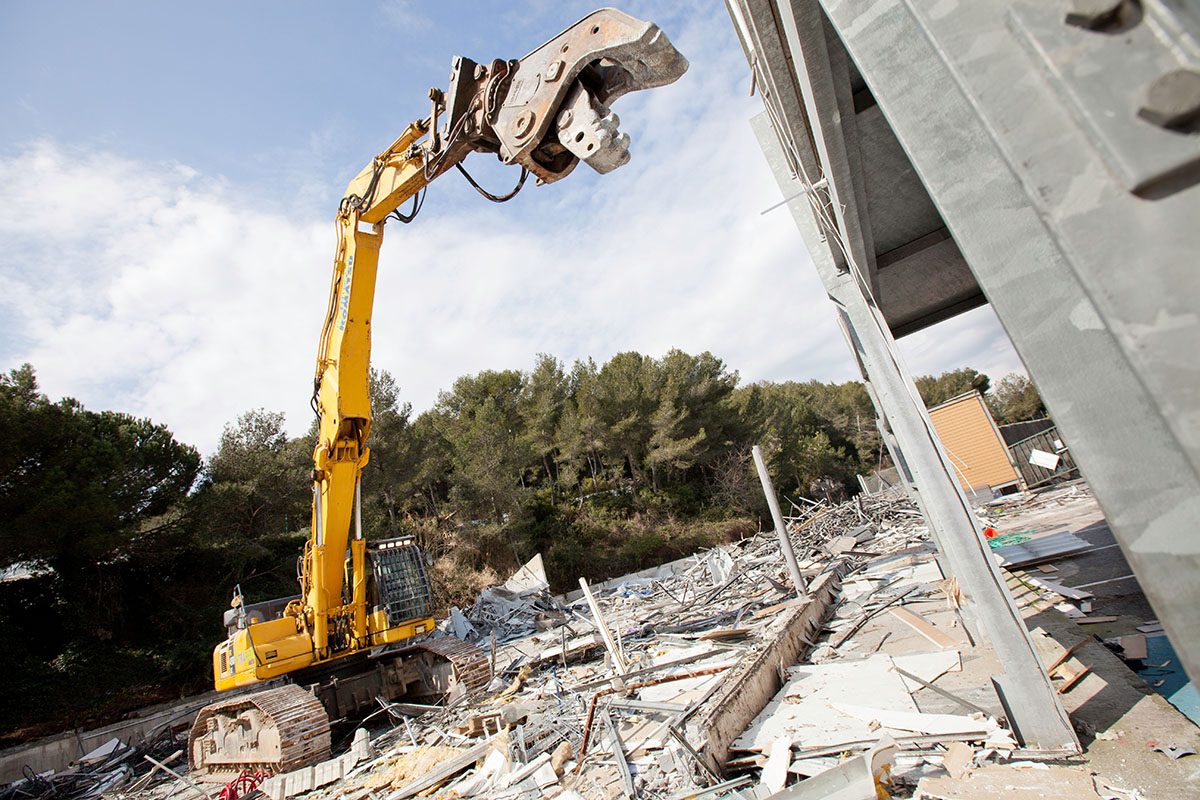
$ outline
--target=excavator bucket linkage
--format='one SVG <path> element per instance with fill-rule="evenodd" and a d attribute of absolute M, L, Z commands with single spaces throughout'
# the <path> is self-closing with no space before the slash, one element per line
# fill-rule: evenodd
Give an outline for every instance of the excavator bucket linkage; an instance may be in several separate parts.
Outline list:
<path fill-rule="evenodd" d="M 489 121 L 500 143 L 500 156 L 504 162 L 521 164 L 546 184 L 562 178 L 582 159 L 600 173 L 609 172 L 629 161 L 629 136 L 618 131 L 619 119 L 608 106 L 627 93 L 671 84 L 685 73 L 689 64 L 655 23 L 641 21 L 615 9 L 601 9 L 587 16 L 524 57 L 512 68 L 503 102 Z"/>

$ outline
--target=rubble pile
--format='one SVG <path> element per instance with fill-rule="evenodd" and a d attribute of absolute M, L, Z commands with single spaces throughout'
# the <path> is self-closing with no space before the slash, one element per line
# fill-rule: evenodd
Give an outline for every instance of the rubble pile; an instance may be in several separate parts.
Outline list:
<path fill-rule="evenodd" d="M 78 758 L 68 770 L 39 774 L 26 767 L 23 779 L 0 788 L 0 800 L 82 800 L 99 797 L 117 790 L 132 793 L 147 787 L 153 782 L 180 778 L 165 765 L 176 762 L 181 769 L 186 769 L 186 762 L 182 761 L 190 720 L 183 720 L 178 724 L 162 726 L 137 744 L 125 744 L 117 737 Z"/>
<path fill-rule="evenodd" d="M 643 573 L 552 597 L 538 557 L 502 585 L 485 589 L 469 610 L 452 609 L 442 630 L 493 650 L 494 679 L 484 692 L 437 708 L 401 703 L 385 704 L 365 726 L 376 732 L 360 762 L 354 754 L 263 782 L 258 789 L 268 796 L 392 800 L 433 793 L 447 797 L 614 797 L 734 796 L 759 782 L 760 765 L 744 763 L 731 772 L 709 753 L 708 730 L 730 701 L 731 683 L 753 673 L 747 668 L 780 640 L 796 638 L 789 627 L 806 609 L 818 619 L 807 635 L 816 637 L 833 608 L 835 592 L 813 589 L 831 579 L 861 571 L 870 558 L 927 547 L 917 511 L 906 498 L 812 505 L 804 516 L 789 519 L 789 532 L 806 585 L 804 594 L 792 588 L 774 532 L 764 532 Z M 837 630 L 851 611 L 868 605 L 843 603 L 833 624 Z M 165 798 L 175 789 L 166 783 L 153 797 Z M 921 585 L 926 595 L 937 587 Z"/>
<path fill-rule="evenodd" d="M 988 524 L 994 524 L 1015 515 L 1051 506 L 1065 506 L 1080 502 L 1090 502 L 1094 499 L 1091 489 L 1083 480 L 1066 485 L 1058 491 L 1048 492 L 1021 492 L 1009 495 L 1004 495 L 982 505 L 977 511 L 977 515 Z"/>
<path fill-rule="evenodd" d="M 452 609 L 440 632 L 475 642 L 491 659 L 493 679 L 483 690 L 452 697 L 444 707 L 386 701 L 355 730 L 335 729 L 335 759 L 280 776 L 246 774 L 226 786 L 160 770 L 137 781 L 110 768 L 107 794 L 165 800 L 201 796 L 369 800 L 400 800 L 420 796 L 517 800 L 629 797 L 646 798 L 985 798 L 997 787 L 1020 786 L 1032 796 L 1055 785 L 1070 786 L 1074 797 L 1098 797 L 1087 769 L 1066 763 L 1048 768 L 1020 750 L 991 684 L 996 655 L 974 642 L 961 617 L 958 582 L 943 577 L 922 518 L 908 498 L 878 496 L 832 505 L 814 503 L 787 523 L 804 586 L 793 587 L 774 532 L 764 532 L 646 571 L 553 597 L 539 556 L 501 585 L 484 590 L 469 610 Z M 1036 630 L 1033 637 L 1060 692 L 1070 691 L 1086 672 L 1074 657 L 1080 645 Z M 1080 603 L 1043 585 L 1028 572 L 1007 573 L 1021 606 Z M 5 797 L 47 796 L 30 790 Z"/>

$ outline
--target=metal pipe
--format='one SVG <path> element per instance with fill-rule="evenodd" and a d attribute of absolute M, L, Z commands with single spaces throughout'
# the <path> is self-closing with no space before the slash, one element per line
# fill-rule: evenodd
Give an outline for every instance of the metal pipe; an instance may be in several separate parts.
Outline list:
<path fill-rule="evenodd" d="M 355 482 L 355 539 L 360 540 L 364 537 L 362 535 L 361 514 L 361 478 Z"/>
<path fill-rule="evenodd" d="M 576 774 L 581 771 L 588 744 L 598 702 L 601 697 L 618 691 L 631 691 L 674 681 L 715 674 L 729 669 L 731 665 L 724 665 L 699 669 L 683 673 L 666 676 L 628 685 L 622 688 L 612 687 L 602 689 L 594 694 L 589 703 L 584 728 L 582 741 L 580 746 Z"/>
<path fill-rule="evenodd" d="M 752 449 L 753 458 L 772 517 L 783 555 L 797 596 L 804 596 L 804 581 L 799 569 L 789 536 L 767 468 L 761 449 L 758 445 L 754 445 Z"/>
<path fill-rule="evenodd" d="M 317 546 L 323 545 L 323 524 L 322 513 L 321 490 L 321 483 L 314 483 L 314 541 Z"/>

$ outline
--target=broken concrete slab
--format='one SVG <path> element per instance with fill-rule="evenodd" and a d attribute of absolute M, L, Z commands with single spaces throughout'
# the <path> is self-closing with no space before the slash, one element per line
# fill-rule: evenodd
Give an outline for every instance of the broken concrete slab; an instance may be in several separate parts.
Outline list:
<path fill-rule="evenodd" d="M 1082 768 L 1037 764 L 1024 768 L 1007 765 L 990 765 L 973 770 L 969 775 L 960 778 L 944 777 L 929 777 L 921 779 L 913 796 L 914 800 L 1008 800 L 1014 796 L 1034 798 L 1041 800 L 1085 800 L 1099 798 L 1089 772 Z"/>

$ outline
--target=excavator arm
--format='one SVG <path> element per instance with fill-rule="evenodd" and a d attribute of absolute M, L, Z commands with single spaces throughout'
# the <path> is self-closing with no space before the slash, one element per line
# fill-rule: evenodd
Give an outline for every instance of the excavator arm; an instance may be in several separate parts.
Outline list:
<path fill-rule="evenodd" d="M 603 174 L 629 161 L 629 136 L 618 130 L 619 120 L 607 105 L 626 93 L 672 83 L 684 73 L 688 64 L 658 27 L 610 8 L 594 12 L 521 59 L 480 64 L 463 57 L 454 58 L 448 91 L 430 90 L 430 117 L 414 122 L 351 181 L 337 215 L 338 241 L 328 308 L 319 343 L 313 401 L 321 425 L 314 454 L 312 536 L 305 555 L 302 606 L 291 609 L 311 631 L 315 659 L 376 644 L 365 604 L 366 573 L 359 511 L 361 474 L 368 461 L 371 418 L 368 383 L 373 302 L 378 258 L 386 220 L 412 221 L 428 184 L 449 170 L 458 168 L 471 152 L 495 153 L 504 163 L 521 166 L 519 189 L 530 172 L 541 185 L 565 178 L 581 159 Z M 349 544 L 352 558 L 350 597 L 344 597 L 345 555 Z M 411 216 L 399 211 L 411 199 Z"/>
<path fill-rule="evenodd" d="M 351 181 L 336 217 L 337 243 L 328 305 L 319 340 L 312 403 L 320 423 L 314 453 L 311 535 L 302 558 L 300 596 L 246 606 L 238 590 L 226 619 L 230 637 L 215 648 L 213 658 L 216 689 L 231 689 L 281 677 L 294 679 L 291 685 L 227 699 L 203 708 L 193 724 L 189 747 L 192 769 L 209 776 L 234 775 L 245 769 L 288 770 L 319 760 L 329 753 L 331 719 L 348 715 L 380 695 L 397 696 L 418 687 L 436 695 L 487 680 L 474 648 L 454 638 L 409 641 L 433 630 L 428 584 L 418 550 L 403 539 L 366 543 L 362 536 L 360 506 L 362 476 L 369 459 L 371 420 L 369 373 L 375 282 L 385 223 L 389 218 L 411 223 L 422 205 L 427 185 L 453 168 L 489 199 L 501 202 L 516 194 L 531 173 L 540 185 L 561 180 L 582 160 L 603 174 L 629 161 L 629 140 L 608 105 L 626 93 L 668 84 L 679 78 L 689 66 L 656 25 L 607 8 L 589 15 L 521 59 L 478 63 L 462 57 L 454 59 L 448 89 L 431 89 L 429 116 L 414 122 Z M 469 177 L 461 163 L 472 152 L 491 153 L 522 171 L 516 189 L 501 198 L 488 194 Z M 403 651 L 377 648 L 403 644 Z"/>

